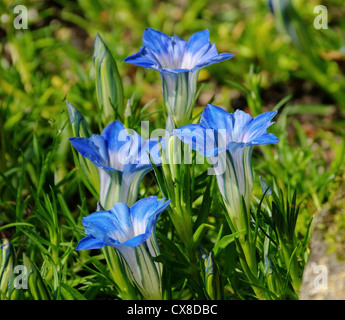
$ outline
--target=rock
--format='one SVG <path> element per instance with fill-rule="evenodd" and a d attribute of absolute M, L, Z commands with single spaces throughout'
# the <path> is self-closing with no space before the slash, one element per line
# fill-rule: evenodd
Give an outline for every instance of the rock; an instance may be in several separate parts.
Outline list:
<path fill-rule="evenodd" d="M 310 256 L 307 264 L 304 270 L 300 295 L 300 300 L 345 300 L 345 174 L 342 174 L 337 183 L 337 189 L 334 195 L 328 204 L 317 213 L 316 213 L 312 224 L 310 246 Z"/>

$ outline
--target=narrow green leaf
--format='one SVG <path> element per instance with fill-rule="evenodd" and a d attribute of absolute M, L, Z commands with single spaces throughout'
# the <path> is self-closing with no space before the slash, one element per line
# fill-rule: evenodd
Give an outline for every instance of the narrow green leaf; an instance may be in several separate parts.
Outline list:
<path fill-rule="evenodd" d="M 25 265 L 27 269 L 28 281 L 28 288 L 34 300 L 50 300 L 50 298 L 47 287 L 42 278 L 36 266 L 32 263 L 28 257 L 24 254 L 23 257 L 24 265 Z"/>
<path fill-rule="evenodd" d="M 219 254 L 220 250 L 222 250 L 228 246 L 231 243 L 239 236 L 244 233 L 245 233 L 246 230 L 242 230 L 237 232 L 236 232 L 229 235 L 226 235 L 219 240 L 215 245 L 213 249 L 214 255 L 215 256 L 217 256 Z"/>
<path fill-rule="evenodd" d="M 200 225 L 194 233 L 193 236 L 192 250 L 195 250 L 197 246 L 198 246 L 202 239 L 204 235 L 207 230 L 207 228 L 214 229 L 216 228 L 214 226 L 209 224 L 204 223 Z"/>
<path fill-rule="evenodd" d="M 203 200 L 201 205 L 200 208 L 197 219 L 194 224 L 194 230 L 196 230 L 201 224 L 206 222 L 209 214 L 212 202 L 213 196 L 212 198 L 214 188 L 213 188 L 215 181 L 215 176 L 210 176 L 208 184 L 206 189 L 203 195 Z"/>
<path fill-rule="evenodd" d="M 10 223 L 5 225 L 1 227 L 0 226 L 0 230 L 2 230 L 13 227 L 22 226 L 26 226 L 33 227 L 35 226 L 29 223 L 21 222 L 16 222 L 14 223 Z"/>
<path fill-rule="evenodd" d="M 87 300 L 82 294 L 72 287 L 71 287 L 65 283 L 60 282 L 61 289 L 61 293 L 63 297 L 67 300 Z"/>

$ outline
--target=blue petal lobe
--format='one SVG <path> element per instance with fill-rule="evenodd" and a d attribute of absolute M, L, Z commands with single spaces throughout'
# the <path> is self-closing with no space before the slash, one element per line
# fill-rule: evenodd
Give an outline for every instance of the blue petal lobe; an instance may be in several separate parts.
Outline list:
<path fill-rule="evenodd" d="M 109 157 L 109 166 L 117 170 L 123 171 L 123 165 L 127 162 L 128 154 L 127 156 L 129 146 L 130 145 L 126 146 L 130 140 L 130 136 L 128 134 L 126 129 L 122 123 L 118 121 L 114 121 L 105 127 L 101 134 L 104 139 Z"/>
<path fill-rule="evenodd" d="M 267 133 L 267 128 L 273 124 L 275 122 L 271 122 L 271 120 L 277 113 L 277 111 L 269 111 L 271 112 L 266 112 L 261 114 L 254 118 L 245 130 L 243 137 L 243 141 L 245 142 L 249 142 L 250 141 L 255 140 L 262 135 Z"/>
<path fill-rule="evenodd" d="M 160 66 L 160 64 L 156 57 L 153 54 L 149 49 L 145 47 L 141 47 L 139 51 L 136 53 L 124 59 L 125 62 L 130 63 L 147 68 L 152 68 L 158 70 Z"/>
<path fill-rule="evenodd" d="M 138 235 L 128 240 L 124 243 L 122 245 L 133 247 L 137 247 L 138 246 L 145 241 L 150 237 L 152 233 L 150 232 L 146 232 L 146 233 Z"/>
<path fill-rule="evenodd" d="M 206 127 L 217 130 L 221 129 L 232 130 L 233 124 L 233 114 L 228 113 L 227 111 L 219 107 L 214 105 L 208 104 L 205 108 L 201 116 L 200 123 L 201 124 Z"/>
<path fill-rule="evenodd" d="M 263 145 L 277 143 L 279 142 L 279 140 L 274 134 L 270 133 L 266 134 L 263 134 L 260 136 L 256 138 L 251 140 L 248 144 L 255 145 Z"/>
<path fill-rule="evenodd" d="M 212 47 L 212 45 L 209 40 L 209 32 L 206 28 L 206 30 L 200 31 L 192 35 L 189 40 L 184 53 L 181 67 L 190 69 L 194 68 L 196 64 L 200 61 L 201 57 Z M 214 54 L 218 54 L 217 52 Z"/>
<path fill-rule="evenodd" d="M 93 139 L 89 138 L 77 137 L 73 137 L 75 138 L 69 138 L 69 140 L 73 146 L 82 156 L 87 158 L 95 164 L 97 165 L 106 164 L 107 160 L 108 159 L 104 158 L 105 154 L 105 145 L 100 143 L 98 146 L 94 143 Z"/>
<path fill-rule="evenodd" d="M 233 130 L 231 136 L 232 141 L 239 142 L 244 142 L 243 138 L 243 134 L 245 131 L 247 127 L 251 122 L 253 118 L 252 119 L 251 115 L 241 110 L 236 110 L 234 114 L 234 125 Z"/>
<path fill-rule="evenodd" d="M 234 57 L 229 53 L 218 54 L 215 44 L 211 44 L 209 38 L 210 35 L 208 30 L 204 30 L 196 33 L 191 36 L 188 42 L 175 35 L 171 37 L 159 31 L 150 28 L 146 28 L 143 34 L 143 45 L 137 53 L 128 57 L 123 61 L 147 68 L 151 68 L 163 73 L 176 73 L 193 72 L 211 64 L 220 62 Z"/>
<path fill-rule="evenodd" d="M 172 38 L 165 34 L 159 31 L 150 28 L 146 28 L 143 34 L 143 45 L 150 50 L 156 58 L 159 63 L 160 63 L 160 67 L 168 67 L 173 65 L 172 39 Z"/>
<path fill-rule="evenodd" d="M 80 240 L 76 248 L 76 250 L 84 250 L 95 249 L 99 249 L 104 247 L 104 242 L 98 239 L 97 239 L 91 235 L 89 235 Z"/>
<path fill-rule="evenodd" d="M 123 242 L 123 237 L 129 238 L 133 236 L 131 230 L 130 209 L 127 204 L 119 202 L 114 205 L 114 207 L 110 210 L 111 214 L 111 217 L 112 221 L 116 227 L 116 230 L 114 230 L 114 238 L 118 239 L 121 242 Z"/>
<path fill-rule="evenodd" d="M 151 233 L 154 227 L 159 216 L 170 204 L 170 200 L 163 202 L 163 200 L 158 201 L 156 196 L 151 196 L 145 198 L 138 201 L 132 206 L 130 210 L 133 230 L 135 235 L 143 234 L 148 232 Z"/>

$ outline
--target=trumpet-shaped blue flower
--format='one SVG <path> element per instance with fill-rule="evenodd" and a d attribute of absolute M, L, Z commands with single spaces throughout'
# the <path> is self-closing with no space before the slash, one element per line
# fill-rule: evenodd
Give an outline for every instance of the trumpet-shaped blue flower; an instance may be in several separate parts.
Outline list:
<path fill-rule="evenodd" d="M 141 292 L 146 299 L 162 299 L 161 280 L 161 265 L 151 259 L 159 254 L 159 249 L 155 232 L 157 220 L 162 212 L 169 207 L 170 201 L 159 200 L 154 196 L 150 196 L 136 202 L 133 206 L 129 207 L 124 203 L 118 202 L 109 211 L 99 211 L 83 218 L 83 225 L 87 236 L 80 241 L 76 250 L 98 249 L 107 246 L 114 247 L 120 254 L 123 259 L 124 266 L 131 279 Z"/>
<path fill-rule="evenodd" d="M 179 129 L 175 129 L 174 133 L 185 143 L 189 144 L 193 149 L 210 158 L 213 165 L 214 172 L 217 176 L 217 180 L 218 186 L 228 210 L 232 222 L 237 230 L 245 229 L 246 223 L 241 216 L 242 197 L 245 200 L 246 208 L 249 209 L 250 197 L 253 186 L 253 175 L 251 165 L 251 157 L 253 146 L 276 143 L 280 140 L 272 133 L 267 133 L 267 128 L 274 123 L 270 121 L 277 113 L 277 111 L 270 112 L 266 112 L 254 118 L 241 110 L 237 110 L 232 114 L 214 105 L 207 105 L 202 114 L 199 124 L 191 124 L 183 126 Z"/>
<path fill-rule="evenodd" d="M 223 61 L 232 58 L 234 54 L 226 53 L 218 54 L 215 44 L 210 43 L 208 30 L 201 31 L 196 33 L 191 36 L 188 42 L 175 35 L 171 37 L 154 29 L 146 28 L 142 36 L 143 45 L 137 53 L 126 58 L 125 61 L 139 66 L 153 69 L 159 71 L 161 76 L 163 93 L 165 104 L 177 127 L 186 124 L 191 119 L 193 101 L 196 92 L 199 70 L 209 65 Z"/>
<path fill-rule="evenodd" d="M 133 130 L 127 130 L 122 123 L 118 121 L 114 121 L 104 128 L 101 134 L 93 134 L 89 138 L 81 137 L 70 138 L 70 141 L 74 147 L 82 156 L 87 158 L 97 166 L 100 179 L 100 192 L 99 199 L 103 208 L 109 209 L 117 202 L 124 202 L 132 205 L 136 200 L 139 185 L 144 175 L 153 169 L 147 151 L 151 154 L 153 160 L 158 166 L 160 163 L 160 159 L 158 139 L 145 140 L 137 133 Z"/>

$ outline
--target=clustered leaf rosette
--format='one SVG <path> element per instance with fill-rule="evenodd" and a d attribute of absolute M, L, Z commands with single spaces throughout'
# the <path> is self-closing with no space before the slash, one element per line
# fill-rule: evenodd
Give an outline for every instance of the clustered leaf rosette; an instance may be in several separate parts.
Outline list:
<path fill-rule="evenodd" d="M 175 35 L 171 37 L 159 31 L 149 28 L 145 28 L 142 39 L 143 45 L 137 53 L 126 58 L 125 62 L 131 63 L 140 66 L 153 69 L 159 72 L 161 76 L 164 102 L 176 125 L 180 126 L 188 123 L 191 118 L 194 99 L 196 93 L 198 76 L 200 69 L 210 65 L 216 63 L 232 58 L 234 54 L 226 53 L 218 54 L 215 44 L 211 44 L 208 30 L 201 31 L 196 33 L 191 36 L 188 42 Z"/>
<path fill-rule="evenodd" d="M 254 118 L 250 115 L 240 110 L 230 113 L 219 107 L 208 104 L 201 115 L 200 124 L 189 124 L 174 130 L 174 134 L 194 149 L 205 156 L 210 158 L 214 170 L 213 174 L 216 174 L 218 186 L 221 194 L 227 207 L 230 218 L 236 230 L 241 230 L 246 229 L 246 223 L 241 215 L 242 209 L 242 198 L 248 211 L 249 208 L 251 192 L 253 187 L 253 175 L 251 161 L 252 150 L 255 145 L 262 145 L 276 143 L 280 140 L 273 133 L 267 133 L 267 129 L 273 124 L 272 119 L 277 113 L 277 111 L 266 112 L 261 114 Z"/>
<path fill-rule="evenodd" d="M 133 130 L 126 129 L 122 123 L 118 121 L 114 121 L 105 127 L 101 134 L 92 134 L 89 138 L 81 137 L 70 138 L 70 142 L 79 153 L 84 157 L 88 158 L 91 162 L 97 166 L 100 179 L 100 188 L 99 201 L 102 207 L 109 210 L 116 202 L 123 202 L 130 205 L 136 202 L 139 185 L 145 174 L 152 170 L 152 167 L 148 153 L 151 155 L 153 161 L 156 165 L 160 165 L 160 156 L 158 139 L 152 139 L 146 140 Z"/>
<path fill-rule="evenodd" d="M 87 236 L 78 243 L 77 250 L 99 249 L 108 246 L 114 247 L 120 254 L 123 259 L 123 265 L 126 270 L 128 275 L 141 292 L 146 299 L 162 299 L 161 276 L 162 273 L 161 264 L 153 261 L 152 257 L 156 257 L 159 253 L 159 249 L 156 237 L 156 223 L 161 213 L 170 206 L 170 201 L 159 200 L 154 196 L 150 196 L 136 202 L 133 206 L 129 207 L 127 204 L 120 202 L 116 203 L 110 210 L 104 211 L 98 211 L 83 218 L 83 225 Z"/>

